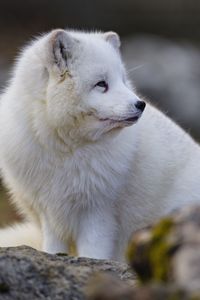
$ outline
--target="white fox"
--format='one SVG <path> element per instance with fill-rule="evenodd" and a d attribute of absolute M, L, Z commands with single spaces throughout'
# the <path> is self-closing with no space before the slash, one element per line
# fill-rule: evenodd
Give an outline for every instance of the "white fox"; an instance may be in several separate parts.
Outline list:
<path fill-rule="evenodd" d="M 9 246 L 26 244 L 50 253 L 68 252 L 68 239 L 71 235 L 76 243 L 78 255 L 94 258 L 124 260 L 124 252 L 132 232 L 147 225 L 174 209 L 191 202 L 200 202 L 200 147 L 186 133 L 155 108 L 139 99 L 130 84 L 119 52 L 120 42 L 118 35 L 112 32 L 102 33 L 89 33 L 57 29 L 39 38 L 24 50 L 17 63 L 11 82 L 1 98 L 0 109 L 0 167 L 4 181 L 11 193 L 13 201 L 21 212 L 27 217 L 27 222 L 12 229 L 1 229 L 0 234 L 0 246 Z"/>

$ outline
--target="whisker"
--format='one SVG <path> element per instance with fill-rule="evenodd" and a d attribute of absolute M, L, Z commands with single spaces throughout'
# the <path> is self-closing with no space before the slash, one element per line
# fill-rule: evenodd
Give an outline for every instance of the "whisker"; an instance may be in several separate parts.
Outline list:
<path fill-rule="evenodd" d="M 134 71 L 143 67 L 144 67 L 144 64 L 140 64 L 142 65 L 139 65 L 127 70 L 128 74 L 129 74 Z"/>

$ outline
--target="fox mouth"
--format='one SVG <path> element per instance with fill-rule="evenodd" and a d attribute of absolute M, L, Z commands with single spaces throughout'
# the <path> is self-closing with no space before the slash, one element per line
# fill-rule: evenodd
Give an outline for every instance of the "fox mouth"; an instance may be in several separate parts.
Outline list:
<path fill-rule="evenodd" d="M 117 119 L 111 118 L 103 118 L 105 119 L 101 118 L 98 120 L 102 121 L 108 121 L 109 123 L 114 125 L 115 124 L 121 126 L 129 126 L 137 122 L 141 115 L 136 115 L 131 117 L 125 118 L 121 118 Z"/>

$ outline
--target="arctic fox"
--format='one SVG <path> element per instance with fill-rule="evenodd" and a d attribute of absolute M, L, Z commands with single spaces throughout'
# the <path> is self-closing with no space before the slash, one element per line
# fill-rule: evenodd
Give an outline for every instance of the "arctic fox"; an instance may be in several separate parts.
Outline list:
<path fill-rule="evenodd" d="M 120 39 L 115 32 L 99 33 L 88 33 L 76 31 L 68 31 L 57 29 L 37 39 L 24 50 L 17 63 L 11 82 L 1 98 L 0 109 L 0 167 L 4 181 L 11 193 L 13 201 L 21 212 L 27 217 L 27 222 L 18 227 L 0 230 L 0 246 L 8 246 L 26 244 L 50 253 L 68 252 L 68 238 L 72 236 L 75 241 L 78 255 L 95 258 L 123 260 L 125 249 L 132 232 L 151 223 L 161 216 L 176 208 L 191 202 L 200 202 L 200 149 L 191 137 L 159 111 L 138 97 L 131 86 L 120 56 Z"/>

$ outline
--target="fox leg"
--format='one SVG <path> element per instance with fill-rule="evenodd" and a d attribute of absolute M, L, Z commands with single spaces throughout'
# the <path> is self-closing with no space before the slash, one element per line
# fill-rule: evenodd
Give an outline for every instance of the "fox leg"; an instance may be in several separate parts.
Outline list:
<path fill-rule="evenodd" d="M 67 253 L 68 249 L 67 248 L 67 244 L 58 237 L 50 225 L 46 218 L 45 217 L 42 223 L 42 233 L 43 237 L 42 250 L 45 252 L 53 254 L 61 252 L 63 253 Z"/>
<path fill-rule="evenodd" d="M 93 211 L 88 214 L 81 215 L 80 226 L 79 231 L 77 237 L 77 250 L 79 256 L 88 257 L 99 259 L 115 259 L 116 243 L 116 226 L 114 218 L 107 210 L 101 213 Z"/>

